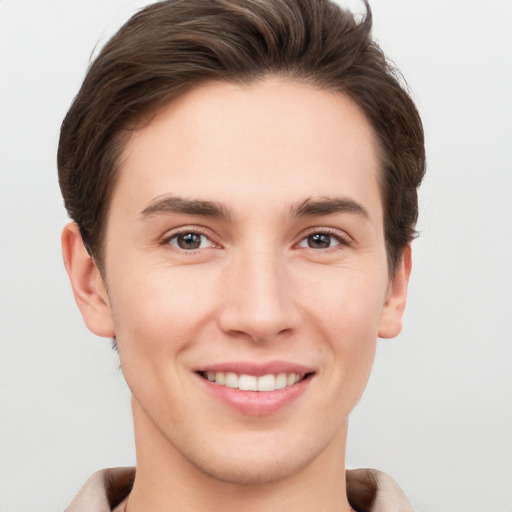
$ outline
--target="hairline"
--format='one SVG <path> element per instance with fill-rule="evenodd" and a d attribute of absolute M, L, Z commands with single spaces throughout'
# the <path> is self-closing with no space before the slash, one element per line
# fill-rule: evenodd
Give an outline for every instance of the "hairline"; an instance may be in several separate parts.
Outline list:
<path fill-rule="evenodd" d="M 383 231 L 388 267 L 388 271 L 390 278 L 394 276 L 398 262 L 407 244 L 396 251 L 396 261 L 392 260 L 392 248 L 388 240 L 386 226 L 387 218 L 386 205 L 385 168 L 389 161 L 389 157 L 380 137 L 370 118 L 354 97 L 345 89 L 339 89 L 324 83 L 320 80 L 303 75 L 296 71 L 286 72 L 267 72 L 248 77 L 216 77 L 199 79 L 195 83 L 185 84 L 181 88 L 172 90 L 165 94 L 144 112 L 139 115 L 128 120 L 114 135 L 115 141 L 113 145 L 116 149 L 117 154 L 114 158 L 112 172 L 112 184 L 108 197 L 103 219 L 98 237 L 99 243 L 94 259 L 102 276 L 106 277 L 105 256 L 109 217 L 112 201 L 119 183 L 124 161 L 127 156 L 127 148 L 133 135 L 149 126 L 154 120 L 174 103 L 188 94 L 201 88 L 214 85 L 237 85 L 249 87 L 260 84 L 270 79 L 275 79 L 288 83 L 302 84 L 333 95 L 341 95 L 355 107 L 363 117 L 369 129 L 378 164 L 376 176 L 383 213 Z"/>

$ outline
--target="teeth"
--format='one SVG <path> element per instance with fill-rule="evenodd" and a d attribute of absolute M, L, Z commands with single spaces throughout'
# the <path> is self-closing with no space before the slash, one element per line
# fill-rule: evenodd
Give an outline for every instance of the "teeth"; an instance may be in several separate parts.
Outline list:
<path fill-rule="evenodd" d="M 272 374 L 268 374 L 270 375 L 265 375 L 258 378 L 257 381 L 257 390 L 260 391 L 272 391 L 276 389 L 275 380 L 275 376 Z"/>
<path fill-rule="evenodd" d="M 240 375 L 238 381 L 238 387 L 240 390 L 257 391 L 258 387 L 258 379 L 256 376 L 244 375 Z"/>
<path fill-rule="evenodd" d="M 228 387 L 245 391 L 272 391 L 290 386 L 300 381 L 304 376 L 296 373 L 291 373 L 267 374 L 259 377 L 252 375 L 243 374 L 239 375 L 233 372 L 214 372 L 208 371 L 203 375 L 210 381 L 220 385 L 224 385 Z"/>
<path fill-rule="evenodd" d="M 231 372 L 227 372 L 225 375 L 225 381 L 224 385 L 231 388 L 238 388 L 239 386 L 239 379 L 237 374 Z"/>
<path fill-rule="evenodd" d="M 298 377 L 297 374 L 293 373 L 287 375 L 287 386 L 290 386 L 294 384 L 298 380 L 297 377 Z"/>
<path fill-rule="evenodd" d="M 281 373 L 277 375 L 275 381 L 275 385 L 276 389 L 281 389 L 286 387 L 287 385 L 287 376 L 285 373 Z"/>

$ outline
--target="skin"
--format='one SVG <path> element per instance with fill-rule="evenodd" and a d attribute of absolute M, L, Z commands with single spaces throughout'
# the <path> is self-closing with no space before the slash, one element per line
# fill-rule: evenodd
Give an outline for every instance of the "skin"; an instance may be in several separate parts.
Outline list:
<path fill-rule="evenodd" d="M 63 254 L 77 302 L 89 329 L 102 337 L 116 336 L 123 372 L 132 393 L 137 455 L 137 476 L 127 510 L 221 510 L 348 511 L 343 469 L 348 415 L 360 398 L 371 370 L 377 337 L 394 337 L 400 332 L 410 270 L 410 250 L 408 246 L 393 278 L 389 277 L 385 248 L 377 146 L 371 129 L 361 111 L 345 95 L 323 91 L 303 83 L 269 79 L 251 85 L 209 84 L 189 92 L 161 110 L 150 123 L 136 130 L 124 149 L 119 180 L 112 199 L 107 226 L 104 278 L 84 249 L 76 225 L 70 224 L 63 230 Z M 303 394 L 274 414 L 260 416 L 246 415 L 211 396 L 195 370 L 217 362 L 263 363 L 276 360 L 305 365 L 313 371 Z M 196 233 L 197 249 L 183 249 L 186 233 Z M 215 216 L 207 209 L 201 201 L 213 202 Z"/>

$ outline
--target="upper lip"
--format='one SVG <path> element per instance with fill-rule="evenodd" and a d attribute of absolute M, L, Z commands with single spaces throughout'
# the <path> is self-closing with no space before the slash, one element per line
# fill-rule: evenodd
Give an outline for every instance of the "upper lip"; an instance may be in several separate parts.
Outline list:
<path fill-rule="evenodd" d="M 244 374 L 257 376 L 261 376 L 269 374 L 290 373 L 304 374 L 313 373 L 315 369 L 310 366 L 284 361 L 277 360 L 261 363 L 241 361 L 225 362 L 202 366 L 197 368 L 195 372 L 232 372 L 240 375 Z"/>

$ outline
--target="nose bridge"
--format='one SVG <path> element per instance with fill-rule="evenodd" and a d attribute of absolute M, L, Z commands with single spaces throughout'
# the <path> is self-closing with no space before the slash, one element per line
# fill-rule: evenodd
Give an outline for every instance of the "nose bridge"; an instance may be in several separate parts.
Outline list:
<path fill-rule="evenodd" d="M 221 316 L 222 328 L 232 333 L 243 333 L 255 341 L 262 341 L 271 339 L 283 332 L 292 330 L 298 318 L 294 309 L 290 277 L 287 271 L 283 255 L 273 247 L 261 248 L 243 251 L 234 260 L 226 280 L 226 296 L 225 307 Z"/>

